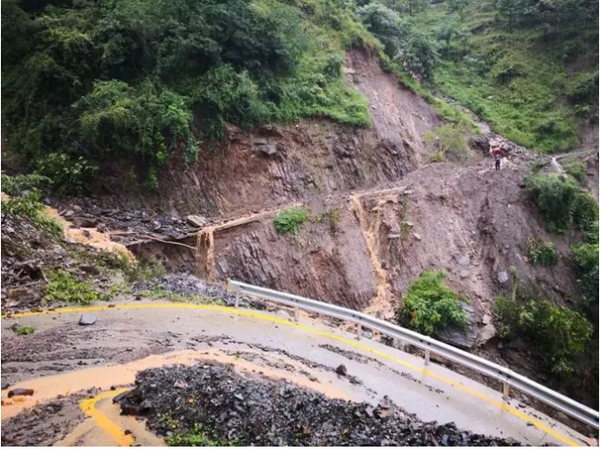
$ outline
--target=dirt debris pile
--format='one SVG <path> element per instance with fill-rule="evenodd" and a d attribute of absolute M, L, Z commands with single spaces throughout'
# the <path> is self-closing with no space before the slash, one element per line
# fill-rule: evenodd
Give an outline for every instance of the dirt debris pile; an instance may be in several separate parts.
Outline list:
<path fill-rule="evenodd" d="M 488 437 L 459 430 L 452 424 L 441 425 L 435 422 L 424 423 L 413 415 L 407 413 L 385 398 L 375 407 L 365 403 L 358 403 L 329 398 L 323 395 L 281 380 L 276 381 L 252 375 L 245 376 L 237 374 L 231 366 L 211 362 L 190 367 L 177 366 L 147 370 L 138 374 L 134 390 L 115 399 L 121 404 L 123 413 L 148 417 L 148 426 L 159 434 L 167 436 L 200 428 L 211 439 L 221 443 L 267 446 L 295 445 L 326 446 L 338 445 L 345 446 L 471 445 L 475 446 L 520 445 L 515 441 Z"/>

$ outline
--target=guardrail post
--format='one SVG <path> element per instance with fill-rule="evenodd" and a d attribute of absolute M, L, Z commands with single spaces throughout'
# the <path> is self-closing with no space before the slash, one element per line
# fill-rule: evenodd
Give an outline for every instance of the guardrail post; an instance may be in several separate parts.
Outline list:
<path fill-rule="evenodd" d="M 299 322 L 300 317 L 299 312 L 299 308 L 296 304 L 294 307 L 294 318 L 295 322 Z"/>
<path fill-rule="evenodd" d="M 503 383 L 503 399 L 504 401 L 508 401 L 510 398 L 510 386 L 508 383 L 504 382 Z"/>
<path fill-rule="evenodd" d="M 239 307 L 239 297 L 237 294 L 235 297 L 234 303 L 234 307 L 237 308 Z"/>
<path fill-rule="evenodd" d="M 430 351 L 429 349 L 425 349 L 425 365 L 429 365 L 430 363 Z"/>
<path fill-rule="evenodd" d="M 359 340 L 360 340 L 361 336 L 362 329 L 362 325 L 361 324 L 357 324 L 357 335 L 356 339 Z"/>

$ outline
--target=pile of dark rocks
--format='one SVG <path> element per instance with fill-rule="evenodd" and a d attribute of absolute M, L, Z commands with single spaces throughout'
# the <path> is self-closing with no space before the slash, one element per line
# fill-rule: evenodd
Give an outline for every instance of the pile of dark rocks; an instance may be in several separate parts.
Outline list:
<path fill-rule="evenodd" d="M 257 309 L 262 310 L 266 309 L 266 305 L 261 302 L 242 295 L 241 296 L 227 291 L 223 284 L 210 284 L 196 277 L 188 272 L 179 272 L 165 275 L 165 276 L 148 280 L 141 280 L 133 283 L 132 287 L 134 294 L 140 294 L 153 289 L 159 288 L 174 294 L 191 297 L 197 295 L 201 295 L 207 298 L 224 302 L 226 306 L 234 306 L 237 297 L 239 307 Z"/>
<path fill-rule="evenodd" d="M 176 366 L 146 370 L 137 375 L 135 389 L 114 399 L 120 403 L 123 413 L 147 417 L 148 425 L 157 434 L 165 436 L 191 430 L 198 424 L 220 442 L 233 442 L 240 445 L 281 446 L 285 445 L 324 446 L 514 446 L 520 445 L 517 441 L 484 436 L 457 429 L 453 423 L 441 425 L 435 422 L 424 422 L 393 404 L 388 398 L 382 399 L 377 406 L 331 398 L 282 380 L 274 380 L 257 376 L 243 376 L 235 372 L 232 366 L 210 362 L 190 367 Z"/>

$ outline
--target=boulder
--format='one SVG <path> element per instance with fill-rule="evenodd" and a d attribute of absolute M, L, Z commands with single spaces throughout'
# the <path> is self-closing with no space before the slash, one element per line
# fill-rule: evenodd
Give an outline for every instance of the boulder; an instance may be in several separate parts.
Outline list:
<path fill-rule="evenodd" d="M 347 375 L 347 369 L 345 365 L 341 364 L 336 368 L 336 372 L 338 375 L 345 376 Z"/>
<path fill-rule="evenodd" d="M 205 226 L 207 222 L 206 218 L 200 215 L 187 215 L 186 219 L 189 225 L 196 227 L 201 228 Z"/>
<path fill-rule="evenodd" d="M 482 345 L 489 341 L 491 339 L 496 335 L 496 330 L 493 324 L 489 323 L 488 323 L 479 330 L 478 344 Z"/>
<path fill-rule="evenodd" d="M 467 320 L 464 328 L 455 326 L 451 326 L 435 333 L 436 338 L 444 342 L 459 348 L 465 349 L 469 349 L 474 347 L 476 343 L 478 335 L 478 332 L 475 321 L 475 312 L 474 308 L 466 304 L 461 304 L 462 308 L 467 314 Z"/>
<path fill-rule="evenodd" d="M 79 324 L 84 326 L 91 325 L 95 324 L 97 320 L 96 316 L 92 314 L 84 314 L 80 317 L 79 322 Z"/>

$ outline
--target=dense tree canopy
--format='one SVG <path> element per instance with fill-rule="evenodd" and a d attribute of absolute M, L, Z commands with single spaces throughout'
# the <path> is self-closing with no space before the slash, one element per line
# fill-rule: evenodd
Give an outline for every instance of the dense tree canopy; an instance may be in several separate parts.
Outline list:
<path fill-rule="evenodd" d="M 346 87 L 341 77 L 342 49 L 367 33 L 357 23 L 336 34 L 330 32 L 354 14 L 342 4 L 318 5 L 302 17 L 298 8 L 271 0 L 258 1 L 240 0 L 69 0 L 53 2 L 2 0 L 3 117 L 11 130 L 11 148 L 35 162 L 47 153 L 58 152 L 94 158 L 110 153 L 128 153 L 148 167 L 165 161 L 170 153 L 179 149 L 192 158 L 198 151 L 198 141 L 220 138 L 225 121 L 245 127 L 261 121 L 286 121 L 310 115 L 326 115 L 343 122 L 365 125 L 369 123 L 367 106 L 361 96 Z"/>

